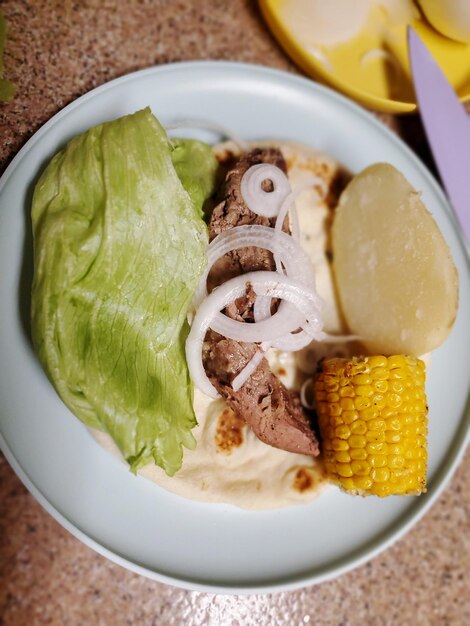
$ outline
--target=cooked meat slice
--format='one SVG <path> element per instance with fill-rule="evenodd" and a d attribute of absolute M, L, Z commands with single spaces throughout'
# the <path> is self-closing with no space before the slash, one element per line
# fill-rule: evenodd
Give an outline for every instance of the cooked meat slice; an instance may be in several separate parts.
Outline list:
<path fill-rule="evenodd" d="M 297 396 L 288 390 L 271 371 L 265 358 L 239 391 L 234 391 L 231 384 L 236 375 L 242 370 L 256 352 L 257 346 L 252 343 L 240 343 L 222 336 L 210 330 L 205 343 L 203 356 L 207 375 L 220 394 L 224 397 L 232 410 L 246 421 L 260 440 L 269 445 L 291 452 L 315 456 L 319 454 L 318 442 L 303 411 Z"/>
<path fill-rule="evenodd" d="M 255 343 L 240 343 L 210 331 L 206 337 L 203 354 L 204 365 L 210 380 L 235 413 L 244 419 L 262 441 L 272 446 L 293 452 L 316 456 L 319 452 L 318 441 L 303 411 L 297 396 L 288 390 L 271 371 L 265 358 L 256 371 L 239 391 L 234 391 L 231 384 L 236 375 L 243 369 L 258 349 Z M 227 229 L 246 224 L 259 224 L 274 227 L 275 219 L 258 216 L 248 209 L 241 196 L 240 187 L 241 178 L 248 168 L 259 163 L 272 163 L 286 172 L 286 165 L 281 152 L 276 149 L 256 149 L 241 157 L 228 172 L 222 190 L 222 200 L 214 209 L 209 226 L 210 239 Z M 276 269 L 273 258 L 269 251 L 254 247 L 250 247 L 228 253 L 214 265 L 210 273 L 208 283 L 209 290 L 235 276 L 251 271 Z M 240 298 L 225 309 L 225 314 L 240 321 L 253 322 L 252 310 L 255 295 L 249 287 L 246 296 Z M 288 230 L 287 219 L 283 229 Z"/>
<path fill-rule="evenodd" d="M 222 187 L 222 198 L 213 211 L 209 226 L 209 236 L 211 240 L 217 235 L 226 230 L 236 226 L 256 224 L 271 227 L 275 226 L 276 218 L 267 218 L 253 213 L 246 205 L 241 195 L 240 186 L 242 177 L 251 166 L 263 163 L 273 164 L 286 173 L 287 169 L 282 153 L 276 149 L 269 148 L 267 149 L 256 149 L 241 157 L 227 173 L 225 181 Z M 265 270 L 270 271 L 276 269 L 272 254 L 268 250 L 252 247 L 247 247 L 230 252 L 213 265 L 208 280 L 208 289 L 211 290 L 216 286 L 235 276 L 251 271 Z M 286 219 L 283 230 L 288 231 L 288 220 Z"/>

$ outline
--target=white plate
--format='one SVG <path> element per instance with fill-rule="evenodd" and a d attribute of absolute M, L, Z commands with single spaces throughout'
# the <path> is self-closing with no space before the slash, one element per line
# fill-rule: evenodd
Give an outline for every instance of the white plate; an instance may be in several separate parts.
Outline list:
<path fill-rule="evenodd" d="M 331 578 L 371 558 L 408 530 L 429 507 L 453 471 L 463 451 L 467 429 L 465 414 L 470 366 L 470 313 L 469 272 L 465 254 L 449 214 L 449 209 L 442 192 L 424 166 L 402 142 L 362 109 L 335 93 L 302 78 L 256 66 L 212 62 L 178 64 L 150 69 L 120 78 L 89 93 L 61 111 L 26 144 L 5 173 L 0 186 L 0 418 L 3 450 L 19 477 L 42 505 L 68 530 L 97 551 L 124 566 L 155 579 L 193 589 L 233 592 L 289 589 Z M 460 276 L 461 289 L 459 315 L 449 340 L 434 353 L 428 381 L 430 412 L 429 461 L 429 492 L 418 498 L 361 499 L 347 496 L 332 487 L 312 504 L 265 512 L 247 512 L 230 506 L 195 503 L 167 493 L 145 479 L 132 476 L 121 463 L 98 446 L 81 423 L 65 408 L 46 378 L 34 354 L 27 335 L 28 293 L 31 277 L 31 240 L 28 214 L 34 182 L 47 161 L 68 139 L 96 124 L 135 111 L 149 104 L 162 123 L 179 118 L 205 119 L 227 126 L 244 138 L 276 138 L 303 141 L 333 156 L 355 172 L 376 161 L 387 161 L 398 167 L 422 194 L 452 250 Z M 198 136 L 213 142 L 221 137 L 207 131 Z"/>

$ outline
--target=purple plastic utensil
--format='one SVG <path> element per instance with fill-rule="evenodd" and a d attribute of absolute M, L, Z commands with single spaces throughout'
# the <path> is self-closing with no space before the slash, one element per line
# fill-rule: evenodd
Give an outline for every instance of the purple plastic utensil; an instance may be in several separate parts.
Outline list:
<path fill-rule="evenodd" d="M 464 234 L 466 241 L 470 243 L 470 119 L 455 93 L 453 88 L 420 38 L 412 28 L 408 26 L 408 47 L 412 74 L 420 112 L 434 158 L 455 214 Z"/>

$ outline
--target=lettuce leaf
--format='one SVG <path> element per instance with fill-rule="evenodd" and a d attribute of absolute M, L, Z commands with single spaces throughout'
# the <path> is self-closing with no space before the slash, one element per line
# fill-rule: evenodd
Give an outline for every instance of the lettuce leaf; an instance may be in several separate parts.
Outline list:
<path fill-rule="evenodd" d="M 209 145 L 200 141 L 184 139 L 173 139 L 172 161 L 179 178 L 192 199 L 194 204 L 197 208 L 201 217 L 204 217 L 205 213 L 204 209 L 206 200 L 210 197 L 216 185 L 216 179 L 219 166 L 212 149 Z"/>
<path fill-rule="evenodd" d="M 110 433 L 134 472 L 152 459 L 171 476 L 181 467 L 183 445 L 191 449 L 196 445 L 191 430 L 196 423 L 192 402 L 193 390 L 185 358 L 184 346 L 188 331 L 186 314 L 193 293 L 206 264 L 207 229 L 201 217 L 202 204 L 212 191 L 216 162 L 210 147 L 201 147 L 193 176 L 188 162 L 186 177 L 189 193 L 185 190 L 172 162 L 172 146 L 165 132 L 148 108 L 134 114 L 96 127 L 73 139 L 48 165 L 35 188 L 32 209 L 34 248 L 34 275 L 32 297 L 32 334 L 34 346 L 45 370 L 65 404 L 87 425 Z M 180 163 L 195 158 L 194 146 L 181 142 L 178 156 Z"/>

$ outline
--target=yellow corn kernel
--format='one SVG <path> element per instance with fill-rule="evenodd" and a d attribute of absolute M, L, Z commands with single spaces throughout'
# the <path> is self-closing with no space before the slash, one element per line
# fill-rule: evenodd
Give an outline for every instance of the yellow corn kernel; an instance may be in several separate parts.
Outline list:
<path fill-rule="evenodd" d="M 335 428 L 334 432 L 335 436 L 339 438 L 340 439 L 348 439 L 351 433 L 351 430 L 346 425 L 342 425 Z"/>
<path fill-rule="evenodd" d="M 334 376 L 330 376 L 326 375 L 324 379 L 324 388 L 328 391 L 333 391 L 337 389 L 338 389 L 339 385 L 336 377 Z"/>
<path fill-rule="evenodd" d="M 349 493 L 378 496 L 418 494 L 426 491 L 427 448 L 427 408 L 424 388 L 425 376 L 424 363 L 412 356 L 396 355 L 390 357 L 380 356 L 326 359 L 322 364 L 322 370 L 317 375 L 314 388 L 326 470 L 332 480 Z"/>
<path fill-rule="evenodd" d="M 387 449 L 387 453 L 391 455 L 403 456 L 405 450 L 403 445 L 401 444 L 388 444 Z"/>
<path fill-rule="evenodd" d="M 358 435 L 364 435 L 367 431 L 367 427 L 368 429 L 366 422 L 363 421 L 359 419 L 351 424 L 350 429 L 350 433 Z"/>
<path fill-rule="evenodd" d="M 374 381 L 373 386 L 374 390 L 382 394 L 385 394 L 388 390 L 389 389 L 389 385 L 387 381 L 385 380 L 378 380 Z"/>
<path fill-rule="evenodd" d="M 386 402 L 387 406 L 391 407 L 393 409 L 397 409 L 401 406 L 402 402 L 402 399 L 399 393 L 387 393 L 385 397 Z"/>
<path fill-rule="evenodd" d="M 328 404 L 328 411 L 331 416 L 337 416 L 341 415 L 342 410 L 340 405 L 336 402 L 332 402 Z"/>
<path fill-rule="evenodd" d="M 393 484 L 387 482 L 385 483 L 375 483 L 372 488 L 371 491 L 372 494 L 377 496 L 384 497 L 394 494 L 393 488 Z"/>
<path fill-rule="evenodd" d="M 389 374 L 388 370 L 384 367 L 380 367 L 375 369 L 371 371 L 371 378 L 374 380 L 387 380 L 389 376 Z"/>
<path fill-rule="evenodd" d="M 399 433 L 391 431 L 386 431 L 384 440 L 388 443 L 399 443 L 402 439 L 402 435 Z"/>
<path fill-rule="evenodd" d="M 362 374 L 358 374 L 353 377 L 353 383 L 355 386 L 366 385 L 370 385 L 372 381 L 372 380 L 369 374 L 364 373 Z"/>
<path fill-rule="evenodd" d="M 374 443 L 384 442 L 386 439 L 386 433 L 383 432 L 385 431 L 379 430 L 368 430 L 368 431 L 365 435 L 367 441 L 370 442 L 376 442 Z"/>
<path fill-rule="evenodd" d="M 362 448 L 352 448 L 349 453 L 351 458 L 351 459 L 358 460 L 363 460 L 367 459 L 368 455 L 366 449 Z"/>
<path fill-rule="evenodd" d="M 336 464 L 335 468 L 338 475 L 345 478 L 349 478 L 353 476 L 353 471 L 350 464 L 346 463 L 336 463 Z"/>
<path fill-rule="evenodd" d="M 342 412 L 343 421 L 347 424 L 351 424 L 353 422 L 358 419 L 359 415 L 357 411 L 353 410 L 347 410 Z"/>
<path fill-rule="evenodd" d="M 366 446 L 366 451 L 370 454 L 384 454 L 388 452 L 388 444 L 383 442 L 369 442 Z"/>
<path fill-rule="evenodd" d="M 353 460 L 351 463 L 351 468 L 354 475 L 361 476 L 366 476 L 370 474 L 371 468 L 370 464 L 366 460 L 362 461 Z"/>
<path fill-rule="evenodd" d="M 399 431 L 402 427 L 402 423 L 399 416 L 395 416 L 391 418 L 387 418 L 385 421 L 386 427 L 387 430 L 394 431 Z"/>
<path fill-rule="evenodd" d="M 378 468 L 373 468 L 370 473 L 371 478 L 376 482 L 378 483 L 382 483 L 388 481 L 390 477 L 390 470 L 386 467 L 380 467 Z"/>
<path fill-rule="evenodd" d="M 385 467 L 387 464 L 387 456 L 383 455 L 371 455 L 368 459 L 372 467 L 377 468 Z"/>
<path fill-rule="evenodd" d="M 380 409 L 380 410 L 384 408 L 385 407 L 387 403 L 386 396 L 382 394 L 378 393 L 377 393 L 373 395 L 372 399 L 373 405 Z"/>
<path fill-rule="evenodd" d="M 403 456 L 397 455 L 388 455 L 388 467 L 389 467 L 394 470 L 403 468 L 405 464 L 405 459 Z"/>
<path fill-rule="evenodd" d="M 368 385 L 357 385 L 355 388 L 355 392 L 356 396 L 369 397 L 370 397 L 374 394 L 374 390 L 371 384 Z M 353 377 L 356 378 L 358 377 Z"/>
<path fill-rule="evenodd" d="M 367 440 L 364 436 L 360 435 L 351 435 L 348 441 L 350 447 L 353 448 L 364 448 L 367 442 Z"/>
<path fill-rule="evenodd" d="M 349 451 L 336 451 L 335 456 L 336 461 L 340 463 L 346 463 L 350 462 L 352 457 L 351 456 Z"/>
<path fill-rule="evenodd" d="M 381 432 L 385 429 L 385 425 L 386 425 L 385 421 L 379 418 L 375 419 L 368 422 L 368 429 L 372 431 L 381 431 Z"/>
<path fill-rule="evenodd" d="M 332 440 L 332 449 L 336 451 L 344 451 L 349 449 L 349 446 L 347 441 L 337 438 L 336 438 Z"/>
<path fill-rule="evenodd" d="M 378 355 L 380 356 L 371 356 L 367 358 L 367 361 L 371 369 L 376 368 L 383 368 L 387 367 L 388 363 L 388 361 L 387 357 Z"/>
<path fill-rule="evenodd" d="M 359 395 L 354 398 L 354 407 L 359 411 L 364 410 L 371 407 L 372 403 L 370 397 L 363 396 Z"/>
<path fill-rule="evenodd" d="M 343 410 L 354 410 L 354 402 L 352 398 L 344 397 L 340 399 L 340 405 Z"/>
<path fill-rule="evenodd" d="M 349 385 L 343 386 L 341 387 L 339 392 L 341 397 L 348 397 L 353 398 L 355 394 L 354 395 L 354 390 L 352 386 L 348 384 Z"/>
<path fill-rule="evenodd" d="M 354 480 L 353 478 L 343 477 L 341 477 L 341 487 L 346 490 L 351 492 L 355 492 L 357 491 Z"/>
<path fill-rule="evenodd" d="M 380 413 L 380 411 L 377 407 L 371 406 L 371 407 L 364 409 L 360 411 L 360 418 L 363 420 L 367 421 L 371 419 L 374 419 L 378 417 Z"/>
<path fill-rule="evenodd" d="M 389 375 L 392 380 L 400 379 L 401 380 L 406 378 L 406 371 L 402 368 L 391 369 Z"/>
<path fill-rule="evenodd" d="M 407 361 L 407 357 L 403 355 L 394 355 L 389 357 L 388 358 L 388 367 L 392 370 L 396 368 L 400 368 L 407 367 L 405 366 L 410 363 Z"/>
<path fill-rule="evenodd" d="M 402 394 L 404 392 L 405 388 L 405 384 L 400 380 L 393 380 L 390 384 L 389 388 L 391 392 L 398 394 Z M 387 382 L 387 386 L 388 388 L 388 384 Z"/>
<path fill-rule="evenodd" d="M 332 416 L 330 420 L 330 422 L 333 427 L 337 427 L 343 425 L 344 423 L 342 418 L 341 415 L 337 415 L 339 416 Z"/>
<path fill-rule="evenodd" d="M 373 480 L 368 476 L 358 476 L 354 478 L 354 483 L 357 488 L 365 492 L 369 491 L 373 485 Z"/>
<path fill-rule="evenodd" d="M 418 452 L 418 458 L 420 458 L 424 460 L 427 460 L 427 449 L 423 448 L 419 448 L 417 452 Z"/>

